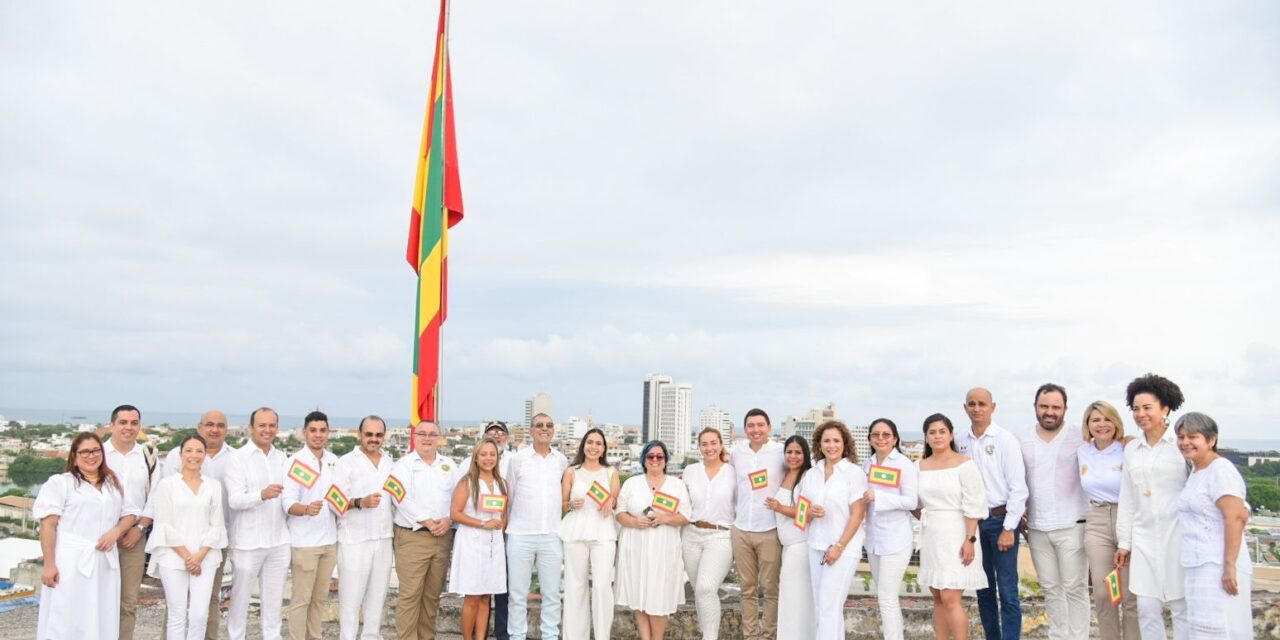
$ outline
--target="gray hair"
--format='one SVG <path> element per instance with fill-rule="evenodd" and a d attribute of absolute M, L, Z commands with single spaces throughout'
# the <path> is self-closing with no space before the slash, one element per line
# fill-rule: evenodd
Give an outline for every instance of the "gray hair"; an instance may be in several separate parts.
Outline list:
<path fill-rule="evenodd" d="M 1219 429 L 1217 423 L 1206 414 L 1198 412 L 1189 412 L 1179 418 L 1174 426 L 1175 433 L 1200 434 L 1207 440 L 1214 439 L 1213 451 L 1217 452 L 1217 442 L 1219 435 Z"/>

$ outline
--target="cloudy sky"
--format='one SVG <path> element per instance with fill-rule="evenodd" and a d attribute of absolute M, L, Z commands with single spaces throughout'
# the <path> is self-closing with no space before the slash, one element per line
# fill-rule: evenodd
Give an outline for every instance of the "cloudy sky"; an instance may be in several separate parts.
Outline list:
<path fill-rule="evenodd" d="M 657 371 L 693 384 L 696 407 L 716 403 L 737 415 L 758 404 L 780 419 L 832 401 L 854 423 L 887 414 L 912 432 L 925 414 L 940 410 L 959 418 L 966 388 L 989 385 L 1000 405 L 996 419 L 1018 430 L 1032 424 L 1032 392 L 1044 380 L 1065 384 L 1075 409 L 1099 397 L 1122 405 L 1124 384 L 1147 370 L 1180 382 L 1192 408 L 1215 415 L 1229 436 L 1267 437 L 1280 396 L 1280 250 L 1280 6 L 1266 1 L 1232 3 L 896 4 L 488 2 L 457 2 L 451 21 L 457 132 L 467 218 L 451 234 L 451 313 L 445 336 L 445 413 L 449 419 L 519 418 L 526 396 L 552 393 L 557 418 L 593 413 L 597 420 L 638 424 L 644 375 Z M 247 410 L 264 402 L 296 415 L 318 405 L 337 415 L 407 416 L 415 278 L 402 256 L 435 29 L 431 3 L 237 2 L 199 4 L 29 2 L 0 4 L 0 312 L 0 407 L 106 408 L 127 400 L 156 411 Z"/>

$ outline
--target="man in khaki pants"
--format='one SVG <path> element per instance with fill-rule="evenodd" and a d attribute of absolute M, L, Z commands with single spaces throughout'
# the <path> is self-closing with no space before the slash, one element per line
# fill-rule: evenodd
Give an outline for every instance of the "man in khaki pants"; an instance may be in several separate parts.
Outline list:
<path fill-rule="evenodd" d="M 104 445 L 107 466 L 117 475 L 124 489 L 126 501 L 137 505 L 141 511 L 137 524 L 120 539 L 118 549 L 121 580 L 120 603 L 120 640 L 133 640 L 138 596 L 145 567 L 146 528 L 150 526 L 152 519 L 147 499 L 156 479 L 156 453 L 154 447 L 136 443 L 141 430 L 140 411 L 133 405 L 122 405 L 111 411 L 110 438 Z"/>
<path fill-rule="evenodd" d="M 336 551 L 337 533 L 336 516 L 324 498 L 337 480 L 335 470 L 338 459 L 336 455 L 325 449 L 330 433 L 326 414 L 314 410 L 303 419 L 302 438 L 306 446 L 288 459 L 283 483 L 282 504 L 288 516 L 287 523 L 290 534 L 292 585 L 290 602 L 286 612 L 289 640 L 320 640 L 322 633 L 321 614 L 329 593 L 330 582 L 337 559 Z"/>
<path fill-rule="evenodd" d="M 769 439 L 771 427 L 767 412 L 757 408 L 747 412 L 744 421 L 744 429 L 748 442 L 734 447 L 730 456 L 735 482 L 735 518 L 731 533 L 733 555 L 740 579 L 744 637 L 748 640 L 765 640 L 777 637 L 777 613 L 782 547 L 777 535 L 775 514 L 764 506 L 765 497 L 773 497 L 781 483 L 784 465 L 783 444 Z M 764 592 L 764 612 L 761 620 L 757 592 L 759 586 Z"/>
<path fill-rule="evenodd" d="M 399 585 L 395 624 L 398 640 L 434 640 L 440 594 L 443 590 L 451 558 L 453 535 L 449 513 L 453 489 L 461 476 L 457 465 L 450 459 L 437 453 L 440 436 L 440 427 L 434 421 L 423 421 L 415 425 L 412 434 L 414 449 L 393 465 L 389 480 L 399 484 L 397 491 L 388 491 L 395 507 L 394 526 L 394 545 L 395 567 Z"/>

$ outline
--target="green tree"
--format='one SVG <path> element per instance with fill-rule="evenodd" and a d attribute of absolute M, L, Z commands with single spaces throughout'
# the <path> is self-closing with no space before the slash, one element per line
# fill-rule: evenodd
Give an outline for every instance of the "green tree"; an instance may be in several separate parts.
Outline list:
<path fill-rule="evenodd" d="M 1247 491 L 1247 500 L 1254 508 L 1264 508 L 1274 512 L 1280 510 L 1280 487 L 1277 487 L 1275 483 L 1266 481 L 1253 481 L 1248 484 Z"/>
<path fill-rule="evenodd" d="M 18 487 L 14 487 L 7 490 L 2 494 L 0 494 L 0 497 L 7 497 L 11 496 L 24 497 L 30 497 L 29 493 L 25 489 Z"/>
<path fill-rule="evenodd" d="M 336 455 L 341 456 L 353 450 L 358 446 L 359 442 L 357 438 L 353 436 L 339 436 L 330 439 L 330 449 Z"/>
<path fill-rule="evenodd" d="M 24 453 L 17 456 L 10 465 L 9 472 L 10 479 L 16 484 L 26 486 L 41 484 L 53 475 L 62 472 L 66 463 L 63 459 L 38 457 L 33 455 Z"/>

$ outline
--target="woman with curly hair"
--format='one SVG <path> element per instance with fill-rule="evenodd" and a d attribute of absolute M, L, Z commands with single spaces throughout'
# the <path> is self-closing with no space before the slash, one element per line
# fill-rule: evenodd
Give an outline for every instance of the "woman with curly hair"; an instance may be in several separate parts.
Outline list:
<path fill-rule="evenodd" d="M 1125 446 L 1116 528 L 1118 541 L 1115 562 L 1120 567 L 1129 566 L 1129 589 L 1137 598 L 1140 633 L 1145 640 L 1167 637 L 1162 615 L 1166 604 L 1171 609 L 1175 638 L 1188 638 L 1187 610 L 1184 595 L 1184 573 L 1180 558 L 1182 535 L 1178 520 L 1177 501 L 1188 477 L 1187 465 L 1178 448 L 1169 420 L 1169 414 L 1183 405 L 1184 398 L 1179 386 L 1162 376 L 1147 374 L 1132 381 L 1126 389 L 1126 402 L 1142 435 Z"/>
<path fill-rule="evenodd" d="M 808 532 L 811 583 L 816 613 L 816 637 L 820 640 L 839 640 L 845 637 L 843 606 L 858 566 L 865 532 L 862 526 L 866 510 L 864 495 L 867 490 L 866 476 L 858 466 L 855 446 L 848 428 L 840 421 L 830 420 L 819 426 L 814 433 L 813 444 L 819 458 L 801 481 L 799 495 L 810 502 Z"/>

